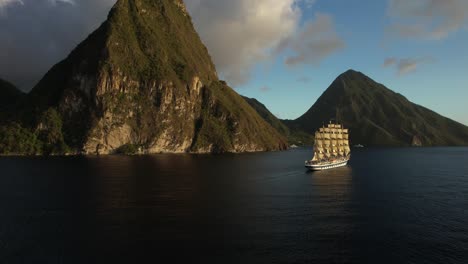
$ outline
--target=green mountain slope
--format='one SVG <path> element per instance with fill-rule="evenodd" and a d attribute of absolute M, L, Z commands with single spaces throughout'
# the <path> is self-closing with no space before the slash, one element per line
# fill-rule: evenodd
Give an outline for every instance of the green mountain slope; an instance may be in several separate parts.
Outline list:
<path fill-rule="evenodd" d="M 140 150 L 146 153 L 169 152 L 236 152 L 278 150 L 286 148 L 286 139 L 266 122 L 232 89 L 218 79 L 216 71 L 207 50 L 201 41 L 181 0 L 119 0 L 111 10 L 107 20 L 72 52 L 66 59 L 54 66 L 28 95 L 28 106 L 22 116 L 33 129 L 48 132 L 51 128 L 62 131 L 55 139 L 63 137 L 63 143 L 72 153 L 105 154 Z"/>
<path fill-rule="evenodd" d="M 287 125 L 291 127 L 298 127 L 310 133 L 314 132 L 318 127 L 332 119 L 336 119 L 350 129 L 350 136 L 351 144 L 357 144 L 387 146 L 404 146 L 415 145 L 434 146 L 457 145 L 468 145 L 468 127 L 440 115 L 428 109 L 411 102 L 401 95 L 392 91 L 359 72 L 349 70 L 338 77 L 307 112 L 296 120 L 288 121 Z"/>
<path fill-rule="evenodd" d="M 266 121 L 274 128 L 283 135 L 289 135 L 289 130 L 287 126 L 285 125 L 275 116 L 266 108 L 266 106 L 254 98 L 250 98 L 248 97 L 242 96 L 252 108 L 254 108 L 261 117 Z"/>
<path fill-rule="evenodd" d="M 260 102 L 254 98 L 249 98 L 243 96 L 244 100 L 250 104 L 264 120 L 268 123 L 280 133 L 288 139 L 289 144 L 300 145 L 313 145 L 313 138 L 312 134 L 308 133 L 297 127 L 290 129 L 279 119 L 270 112 L 265 105 Z"/>

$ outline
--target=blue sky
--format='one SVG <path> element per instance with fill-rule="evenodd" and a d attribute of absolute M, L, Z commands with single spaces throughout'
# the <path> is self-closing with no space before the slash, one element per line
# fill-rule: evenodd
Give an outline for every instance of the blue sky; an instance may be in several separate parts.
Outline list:
<path fill-rule="evenodd" d="M 284 54 L 277 57 L 274 61 L 255 65 L 251 80 L 244 84 L 236 87 L 238 92 L 249 97 L 254 97 L 261 101 L 275 114 L 281 118 L 294 119 L 306 112 L 316 100 L 339 74 L 351 68 L 362 72 L 391 89 L 402 94 L 415 103 L 422 105 L 457 121 L 468 124 L 468 85 L 467 81 L 468 69 L 468 32 L 465 27 L 449 34 L 446 38 L 434 40 L 391 37 L 386 30 L 391 20 L 388 16 L 388 1 L 322 1 L 318 0 L 311 8 L 302 8 L 301 24 L 313 19 L 316 12 L 331 14 L 334 20 L 336 32 L 345 41 L 345 47 L 327 57 L 317 64 L 307 65 L 307 64 L 291 67 L 284 64 Z M 428 58 L 426 63 L 419 65 L 414 71 L 400 75 L 395 67 L 383 67 L 384 60 L 391 57 L 404 58 Z"/>
<path fill-rule="evenodd" d="M 219 75 L 240 93 L 260 100 L 276 115 L 284 119 L 294 119 L 305 113 L 338 75 L 349 69 L 358 70 L 391 89 L 402 94 L 412 101 L 429 108 L 443 115 L 468 125 L 468 64 L 468 0 L 184 0 L 196 28 L 215 62 Z M 104 21 L 115 0 L 0 0 L 0 77 L 12 82 L 25 91 L 29 91 L 52 66 L 67 56 L 73 48 Z"/>

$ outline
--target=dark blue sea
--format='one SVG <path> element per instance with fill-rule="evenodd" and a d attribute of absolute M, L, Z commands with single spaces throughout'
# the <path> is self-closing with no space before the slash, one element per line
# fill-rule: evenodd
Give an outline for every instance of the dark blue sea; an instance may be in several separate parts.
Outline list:
<path fill-rule="evenodd" d="M 416 148 L 370 149 L 354 149 L 348 167 L 318 172 L 308 172 L 303 166 L 304 160 L 311 158 L 311 149 L 297 149 L 284 152 L 216 155 L 169 155 L 88 157 L 0 158 L 0 263 L 295 263 L 468 263 L 468 148 Z"/>

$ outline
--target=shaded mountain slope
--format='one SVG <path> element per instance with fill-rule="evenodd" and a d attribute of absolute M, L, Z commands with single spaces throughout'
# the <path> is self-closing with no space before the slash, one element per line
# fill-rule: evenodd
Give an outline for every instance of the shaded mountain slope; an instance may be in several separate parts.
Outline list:
<path fill-rule="evenodd" d="M 49 131 L 53 127 L 60 128 L 64 143 L 72 153 L 107 154 L 130 149 L 147 153 L 168 152 L 236 152 L 277 150 L 286 148 L 286 139 L 266 122 L 233 90 L 218 79 L 216 71 L 207 50 L 201 41 L 181 0 L 119 0 L 111 10 L 107 20 L 72 52 L 67 58 L 53 67 L 29 94 L 23 117 L 36 131 Z"/>
<path fill-rule="evenodd" d="M 274 128 L 279 132 L 284 135 L 289 135 L 289 130 L 287 126 L 283 124 L 280 120 L 269 111 L 265 105 L 260 102 L 256 99 L 243 96 L 242 96 L 252 108 L 254 108 L 260 116 Z"/>
<path fill-rule="evenodd" d="M 11 112 L 15 110 L 15 109 L 22 99 L 24 99 L 25 95 L 23 92 L 18 89 L 12 84 L 4 80 L 0 79 L 0 124 L 4 120 L 8 118 L 8 116 L 12 114 Z"/>
<path fill-rule="evenodd" d="M 360 72 L 349 70 L 338 77 L 307 112 L 296 120 L 286 122 L 290 128 L 299 128 L 311 133 L 333 118 L 342 123 L 351 130 L 350 139 L 352 144 L 358 144 L 388 146 L 398 146 L 421 145 L 427 146 L 468 145 L 468 127 L 438 114 L 426 108 L 410 102 L 403 96 L 390 90 L 383 85 L 376 82 Z"/>
<path fill-rule="evenodd" d="M 250 98 L 243 96 L 243 97 L 257 112 L 262 118 L 280 133 L 286 137 L 287 137 L 289 144 L 300 145 L 313 145 L 313 136 L 309 133 L 308 133 L 297 127 L 290 129 L 284 124 L 282 120 L 279 119 L 268 110 L 266 106 L 254 98 Z"/>

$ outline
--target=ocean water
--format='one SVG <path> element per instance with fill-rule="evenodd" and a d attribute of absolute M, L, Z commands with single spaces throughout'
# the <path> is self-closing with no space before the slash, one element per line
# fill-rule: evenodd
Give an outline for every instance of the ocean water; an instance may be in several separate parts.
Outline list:
<path fill-rule="evenodd" d="M 88 157 L 0 158 L 0 263 L 173 263 L 183 261 L 187 263 L 468 263 L 468 148 L 420 148 L 364 149 L 354 150 L 349 166 L 328 171 L 308 172 L 303 166 L 304 160 L 310 158 L 311 150 L 302 148 L 284 152 L 216 155 L 172 155 Z"/>

